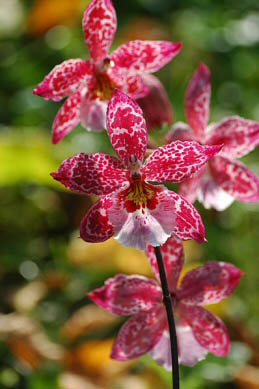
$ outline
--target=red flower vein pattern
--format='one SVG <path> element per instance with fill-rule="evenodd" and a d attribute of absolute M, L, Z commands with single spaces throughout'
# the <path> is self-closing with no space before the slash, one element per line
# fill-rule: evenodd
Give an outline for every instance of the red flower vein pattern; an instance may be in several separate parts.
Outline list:
<path fill-rule="evenodd" d="M 90 54 L 91 60 L 72 59 L 65 61 L 53 69 L 38 86 L 33 93 L 47 99 L 58 101 L 68 96 L 68 99 L 56 116 L 53 127 L 53 143 L 58 143 L 66 135 L 74 129 L 79 122 L 88 130 L 101 131 L 105 129 L 105 123 L 106 111 L 108 102 L 117 87 L 135 99 L 148 96 L 153 86 L 160 92 L 155 99 L 157 106 L 164 104 L 168 114 L 162 117 L 156 108 L 152 114 L 152 121 L 156 121 L 160 125 L 165 121 L 170 122 L 172 115 L 171 105 L 165 92 L 156 77 L 147 79 L 148 74 L 158 70 L 169 62 L 180 52 L 182 44 L 164 41 L 134 41 L 126 43 L 109 55 L 108 51 L 112 43 L 117 26 L 116 13 L 111 0 L 93 0 L 84 12 L 83 23 L 84 38 Z M 150 115 L 147 108 L 145 114 Z M 73 98 L 76 93 L 77 97 Z"/>
<path fill-rule="evenodd" d="M 205 309 L 200 305 L 214 304 L 231 295 L 236 287 L 242 275 L 241 271 L 233 265 L 223 262 L 210 262 L 187 273 L 178 288 L 178 283 L 184 260 L 182 242 L 174 234 L 161 248 L 168 280 L 169 289 L 176 314 L 176 324 L 179 347 L 179 359 L 182 364 L 192 366 L 205 357 L 208 351 L 218 356 L 226 356 L 230 349 L 230 340 L 226 327 L 220 319 Z M 166 313 L 162 300 L 163 296 L 160 287 L 156 288 L 154 280 L 134 275 L 129 276 L 120 274 L 106 281 L 104 286 L 89 293 L 88 295 L 92 301 L 111 312 L 121 315 L 133 315 L 121 328 L 112 350 L 111 357 L 117 360 L 126 360 L 138 357 L 148 352 L 156 361 L 167 369 L 171 369 L 170 343 Z M 152 268 L 159 282 L 154 246 L 148 245 L 146 252 Z"/>
<path fill-rule="evenodd" d="M 206 65 L 202 64 L 192 77 L 186 91 L 185 104 L 186 115 L 189 126 L 180 122 L 175 124 L 167 136 L 168 142 L 178 140 L 194 140 L 204 145 L 221 145 L 223 146 L 219 156 L 215 156 L 211 158 L 206 168 L 202 171 L 197 172 L 191 177 L 184 180 L 180 185 L 179 193 L 185 197 L 192 203 L 197 199 L 204 204 L 205 208 L 214 208 L 219 211 L 226 209 L 235 199 L 244 202 L 259 202 L 259 178 L 244 165 L 235 160 L 247 154 L 259 145 L 259 123 L 251 120 L 247 120 L 237 116 L 229 117 L 207 128 L 209 114 L 210 94 L 211 87 L 210 82 L 210 71 Z"/>
<path fill-rule="evenodd" d="M 63 162 L 58 171 L 51 174 L 54 178 L 75 192 L 102 196 L 99 202 L 94 205 L 81 222 L 80 233 L 82 238 L 88 242 L 99 242 L 107 239 L 114 235 L 116 239 L 127 247 L 146 249 L 146 241 L 155 246 L 162 245 L 173 232 L 183 240 L 194 239 L 199 242 L 205 241 L 205 230 L 199 214 L 187 200 L 163 186 L 150 184 L 150 180 L 160 182 L 164 180 L 178 182 L 194 173 L 199 169 L 213 156 L 220 150 L 221 146 L 202 146 L 195 142 L 178 142 L 160 148 L 143 163 L 147 145 L 147 130 L 141 109 L 136 102 L 117 89 L 108 105 L 107 122 L 108 133 L 113 147 L 120 159 L 99 153 L 89 155 L 81 153 Z M 155 169 L 155 165 L 162 166 Z"/>

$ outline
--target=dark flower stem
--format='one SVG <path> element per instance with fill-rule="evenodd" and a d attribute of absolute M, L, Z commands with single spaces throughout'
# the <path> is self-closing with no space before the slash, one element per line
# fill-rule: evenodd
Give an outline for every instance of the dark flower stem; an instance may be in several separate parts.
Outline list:
<path fill-rule="evenodd" d="M 168 321 L 171 348 L 172 364 L 172 371 L 173 389 L 180 389 L 179 367 L 178 356 L 178 350 L 176 330 L 174 317 L 172 305 L 171 298 L 168 286 L 167 279 L 160 247 L 154 247 L 156 255 L 160 276 L 161 283 L 163 294 L 163 299 L 166 309 Z"/>

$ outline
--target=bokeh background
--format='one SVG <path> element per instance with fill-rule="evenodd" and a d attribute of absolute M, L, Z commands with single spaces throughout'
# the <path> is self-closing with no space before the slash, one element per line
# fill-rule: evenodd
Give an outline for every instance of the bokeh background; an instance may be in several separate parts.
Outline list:
<path fill-rule="evenodd" d="M 78 152 L 111 152 L 107 135 L 87 132 L 79 126 L 57 146 L 51 145 L 51 125 L 61 103 L 49 102 L 32 95 L 32 90 L 55 65 L 66 59 L 88 57 L 81 29 L 82 14 L 89 1 L 85 0 L 0 0 L 0 77 L 1 81 L 0 102 L 0 252 L 1 256 L 0 269 L 0 388 L 53 389 L 138 389 L 169 388 L 171 376 L 146 356 L 129 362 L 117 362 L 109 359 L 111 344 L 124 319 L 107 313 L 90 303 L 85 294 L 92 289 L 102 285 L 106 278 L 119 272 L 151 275 L 145 256 L 140 251 L 123 248 L 112 239 L 102 244 L 87 244 L 79 239 L 78 226 L 83 215 L 96 199 L 70 193 L 50 177 L 49 173 L 56 170 L 62 160 Z M 258 87 L 259 83 L 259 5 L 257 0 L 231 0 L 221 1 L 199 0 L 138 0 L 124 1 L 114 0 L 118 18 L 118 29 L 113 47 L 132 39 L 165 39 L 184 42 L 182 52 L 158 74 L 168 93 L 174 108 L 174 121 L 184 120 L 184 93 L 189 79 L 202 60 L 212 69 L 212 93 L 211 120 L 215 121 L 234 114 L 259 121 Z M 259 205 L 235 203 L 223 213 L 204 209 L 197 204 L 206 226 L 208 243 L 201 245 L 189 242 L 185 245 L 186 260 L 188 269 L 211 260 L 231 261 L 246 273 L 232 297 L 211 309 L 223 318 L 227 325 L 233 341 L 230 355 L 222 359 L 210 356 L 193 368 L 181 367 L 182 388 L 187 389 L 245 388 L 250 389 L 259 388 L 259 302 L 258 298 L 259 270 L 258 262 Z M 259 175 L 258 149 L 242 160 Z M 157 140 L 167 132 L 167 127 L 150 135 Z"/>

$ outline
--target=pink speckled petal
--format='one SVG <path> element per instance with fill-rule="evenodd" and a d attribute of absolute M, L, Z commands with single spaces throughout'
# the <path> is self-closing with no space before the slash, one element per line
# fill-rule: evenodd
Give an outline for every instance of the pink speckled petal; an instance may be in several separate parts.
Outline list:
<path fill-rule="evenodd" d="M 149 185 L 149 189 L 153 190 L 153 197 L 147 201 L 147 204 L 135 206 L 133 210 L 127 199 L 129 192 L 128 188 L 118 193 L 114 199 L 113 205 L 109 210 L 109 218 L 114 227 L 115 238 L 125 246 L 145 250 L 147 242 L 154 246 L 159 246 L 166 242 L 175 227 L 174 204 L 171 197 L 171 192 L 161 186 Z"/>
<path fill-rule="evenodd" d="M 205 143 L 210 144 L 225 144 L 220 155 L 230 158 L 238 158 L 243 156 L 247 154 L 259 145 L 259 123 L 251 120 L 247 120 L 237 116 L 226 118 L 222 121 L 214 126 L 212 130 L 208 135 L 207 139 Z"/>
<path fill-rule="evenodd" d="M 117 25 L 116 13 L 113 5 L 111 0 L 92 0 L 90 4 L 85 11 L 82 23 L 84 33 L 85 41 L 87 45 L 91 56 L 95 62 L 103 60 L 107 55 L 110 47 L 114 38 L 114 35 L 116 31 Z"/>
<path fill-rule="evenodd" d="M 193 131 L 189 125 L 183 122 L 177 122 L 172 126 L 171 130 L 167 133 L 166 138 L 167 143 L 171 143 L 171 142 L 179 140 L 182 141 L 191 141 L 196 140 L 196 137 Z"/>
<path fill-rule="evenodd" d="M 136 102 L 119 90 L 115 90 L 113 96 L 108 105 L 107 118 L 107 128 L 113 148 L 121 159 L 125 166 L 129 166 L 132 162 L 132 157 L 142 162 L 145 155 L 147 144 L 147 132 L 145 120 L 144 120 L 142 111 Z"/>
<path fill-rule="evenodd" d="M 105 241 L 113 236 L 114 232 L 114 229 L 108 218 L 108 210 L 111 206 L 113 202 L 112 198 L 113 194 L 109 194 L 104 196 L 95 204 L 91 208 L 81 222 L 80 227 L 80 237 L 87 242 L 96 243 Z"/>
<path fill-rule="evenodd" d="M 150 73 L 155 72 L 172 60 L 176 55 L 180 52 L 182 45 L 181 43 L 175 43 L 167 41 L 149 41 L 135 40 L 122 45 L 114 51 L 112 53 L 110 57 L 114 64 L 115 68 L 119 68 L 121 72 L 121 70 L 125 70 L 131 73 L 139 72 L 143 72 Z"/>
<path fill-rule="evenodd" d="M 188 142 L 176 141 L 160 147 L 151 154 L 147 159 L 144 166 L 141 170 L 147 180 L 160 182 L 169 181 L 178 183 L 190 176 L 198 170 L 212 157 L 219 152 L 222 146 L 203 146 L 196 142 Z"/>
<path fill-rule="evenodd" d="M 243 273 L 235 266 L 231 264 L 223 262 L 210 262 L 205 265 L 197 268 L 187 273 L 182 280 L 180 288 L 177 293 L 178 298 L 185 304 L 194 305 L 201 305 L 214 304 L 231 295 L 233 291 L 236 287 Z"/>
<path fill-rule="evenodd" d="M 165 268 L 167 276 L 168 284 L 170 292 L 174 293 L 177 287 L 177 283 L 182 269 L 184 261 L 184 257 L 183 246 L 182 241 L 174 235 L 172 235 L 161 248 L 162 255 L 163 257 L 163 261 Z M 153 246 L 147 244 L 146 254 L 153 271 L 159 281 L 160 279 L 156 256 L 155 251 Z"/>
<path fill-rule="evenodd" d="M 143 111 L 144 116 L 147 125 L 148 131 L 152 130 L 156 128 L 160 128 L 165 124 L 171 124 L 173 120 L 173 110 L 165 89 L 159 80 L 155 76 L 151 75 L 145 75 L 145 82 L 149 89 L 149 92 L 147 96 L 143 97 L 137 101 Z"/>
<path fill-rule="evenodd" d="M 139 275 L 127 275 L 119 274 L 112 278 L 111 278 L 106 281 L 104 286 L 89 293 L 88 296 L 91 300 L 103 308 L 115 314 L 122 315 L 132 315 L 142 311 L 147 311 L 162 302 L 162 293 L 161 289 L 155 281 Z"/>
<path fill-rule="evenodd" d="M 84 83 L 86 87 L 88 83 L 92 80 L 93 76 L 93 66 L 90 61 L 86 61 L 79 59 L 70 59 L 54 67 L 54 68 L 45 78 L 38 86 L 33 92 L 33 93 L 42 97 L 48 100 L 60 101 L 63 97 L 68 96 L 76 92 L 79 87 Z"/>
<path fill-rule="evenodd" d="M 190 202 L 189 202 L 183 197 L 171 191 L 170 194 L 174 209 L 174 213 L 176 216 L 175 222 L 176 224 L 173 232 L 182 240 L 191 240 L 191 239 L 195 240 L 199 243 L 206 242 L 205 235 L 205 229 L 199 214 Z"/>
<path fill-rule="evenodd" d="M 199 344 L 210 352 L 214 354 L 219 357 L 224 357 L 229 353 L 230 349 L 230 339 L 226 328 L 223 322 L 217 317 L 208 311 L 203 308 L 199 306 L 188 306 L 183 304 L 179 304 L 178 310 L 180 314 L 188 323 L 191 327 L 195 338 Z"/>
<path fill-rule="evenodd" d="M 216 184 L 220 186 L 226 192 L 237 200 L 247 202 L 259 202 L 259 178 L 243 164 L 238 161 L 233 161 L 221 156 L 217 156 L 211 160 L 211 172 Z"/>
<path fill-rule="evenodd" d="M 127 321 L 121 329 L 116 339 L 112 349 L 111 358 L 122 361 L 136 358 L 150 351 L 157 343 L 160 339 L 167 323 L 164 305 L 160 304 L 158 306 L 147 312 L 140 312 Z"/>
<path fill-rule="evenodd" d="M 89 154 L 81 153 L 64 161 L 57 172 L 51 174 L 53 178 L 60 182 L 72 191 L 84 194 L 89 194 L 104 195 L 112 192 L 118 188 L 124 183 L 127 182 L 127 171 L 123 169 L 122 163 L 115 157 L 103 154 L 104 153 Z"/>
<path fill-rule="evenodd" d="M 201 182 L 202 178 L 206 172 L 207 166 L 203 166 L 201 169 L 196 172 L 193 176 L 186 179 L 184 181 L 180 183 L 178 193 L 188 200 L 189 202 L 194 203 L 197 198 L 199 190 L 200 190 Z"/>
<path fill-rule="evenodd" d="M 211 93 L 210 74 L 210 70 L 205 64 L 201 64 L 198 70 L 194 74 L 188 85 L 185 98 L 185 107 L 187 120 L 189 124 L 196 134 L 201 137 L 204 135 L 204 132 L 208 122 L 209 114 L 210 97 Z"/>
<path fill-rule="evenodd" d="M 107 102 L 99 100 L 89 101 L 91 100 L 84 99 L 81 105 L 80 115 L 80 119 L 82 126 L 88 130 L 91 130 L 96 132 L 100 132 L 106 129 L 106 120 Z"/>
<path fill-rule="evenodd" d="M 204 177 L 201 179 L 200 184 L 195 194 L 198 201 L 202 203 L 206 209 L 214 208 L 218 211 L 222 211 L 229 207 L 235 199 L 225 191 L 221 187 L 217 185 L 214 179 L 210 175 L 205 173 Z M 185 181 L 180 186 L 184 185 Z M 180 193 L 184 196 L 186 194 Z M 189 179 L 185 180 L 188 181 Z M 181 187 L 180 190 L 181 193 Z"/>
<path fill-rule="evenodd" d="M 80 109 L 82 98 L 82 94 L 80 90 L 70 97 L 68 97 L 66 101 L 58 112 L 53 123 L 52 130 L 52 143 L 57 144 L 79 124 L 80 120 Z"/>

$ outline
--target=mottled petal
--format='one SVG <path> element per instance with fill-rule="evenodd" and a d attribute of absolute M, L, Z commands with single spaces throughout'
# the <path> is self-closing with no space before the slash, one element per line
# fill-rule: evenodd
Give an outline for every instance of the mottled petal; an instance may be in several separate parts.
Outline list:
<path fill-rule="evenodd" d="M 109 207 L 113 204 L 112 199 L 112 194 L 107 194 L 109 195 L 104 196 L 95 204 L 91 208 L 81 222 L 80 227 L 80 237 L 87 242 L 96 243 L 105 241 L 113 236 L 114 232 L 114 229 L 108 218 L 108 211 Z"/>
<path fill-rule="evenodd" d="M 176 216 L 175 222 L 176 224 L 173 232 L 182 240 L 189 240 L 191 239 L 195 240 L 199 243 L 206 242 L 205 235 L 205 229 L 199 214 L 193 206 L 183 197 L 173 192 L 170 192 L 171 200 L 173 204 L 174 209 L 174 213 Z"/>
<path fill-rule="evenodd" d="M 165 268 L 170 292 L 174 293 L 176 289 L 178 280 L 181 272 L 184 261 L 184 257 L 183 246 L 182 241 L 174 235 L 172 235 L 161 248 L 161 251 Z M 159 281 L 160 281 L 159 271 L 154 247 L 150 245 L 147 245 L 146 254 L 153 271 Z"/>
<path fill-rule="evenodd" d="M 165 312 L 165 308 L 161 304 L 147 312 L 140 312 L 127 321 L 121 329 L 115 341 L 110 358 L 122 361 L 136 358 L 150 351 L 157 343 L 159 341 L 167 323 Z"/>
<path fill-rule="evenodd" d="M 53 178 L 59 181 L 68 188 L 75 192 L 86 194 L 104 195 L 112 192 L 116 189 L 120 187 L 123 183 L 127 182 L 127 171 L 123 170 L 123 164 L 115 157 L 101 153 L 91 154 L 80 153 L 64 161 L 57 172 L 51 174 Z"/>
<path fill-rule="evenodd" d="M 180 314 L 188 323 L 191 327 L 193 331 L 194 336 L 199 344 L 210 352 L 220 357 L 226 356 L 230 350 L 230 339 L 226 328 L 223 322 L 217 317 L 208 311 L 203 308 L 199 306 L 188 306 L 180 303 L 178 309 Z"/>
<path fill-rule="evenodd" d="M 106 120 L 107 102 L 99 100 L 89 101 L 91 100 L 84 99 L 81 105 L 80 115 L 80 119 L 82 126 L 86 128 L 87 130 L 91 130 L 96 132 L 100 132 L 106 129 Z"/>
<path fill-rule="evenodd" d="M 45 78 L 38 86 L 33 92 L 33 93 L 42 97 L 56 101 L 60 101 L 64 97 L 72 94 L 84 83 L 86 87 L 88 83 L 93 77 L 93 65 L 89 61 L 85 61 L 80 59 L 70 59 L 54 67 L 54 68 Z"/>
<path fill-rule="evenodd" d="M 214 208 L 218 211 L 222 211 L 229 207 L 235 199 L 225 191 L 221 187 L 217 185 L 214 179 L 209 175 L 205 175 L 200 182 L 200 185 L 197 189 L 196 194 L 197 200 L 203 204 L 206 209 Z M 180 192 L 181 192 L 181 186 L 185 184 L 185 181 L 180 185 Z M 181 193 L 185 197 L 185 193 Z M 190 202 L 190 200 L 186 195 L 186 197 Z M 187 181 L 190 179 L 185 180 Z"/>
<path fill-rule="evenodd" d="M 197 140 L 195 135 L 193 131 L 189 125 L 183 122 L 177 122 L 172 126 L 171 130 L 167 133 L 166 138 L 167 143 L 171 143 L 171 142 L 179 140 L 182 141 L 188 141 Z"/>
<path fill-rule="evenodd" d="M 132 157 L 134 157 L 141 162 L 143 161 L 145 155 L 147 144 L 147 131 L 145 122 L 142 111 L 136 102 L 120 91 L 116 90 L 113 95 L 113 96 L 108 105 L 107 118 L 107 128 L 113 148 L 121 159 L 125 166 L 129 166 L 132 161 Z"/>
<path fill-rule="evenodd" d="M 182 45 L 181 43 L 175 43 L 167 41 L 149 41 L 135 40 L 122 45 L 114 51 L 112 53 L 110 57 L 114 64 L 115 68 L 124 69 L 129 72 L 133 73 L 138 72 L 145 72 L 150 73 L 155 72 L 161 68 L 169 62 L 180 52 Z"/>
<path fill-rule="evenodd" d="M 214 304 L 231 295 L 236 287 L 243 273 L 235 266 L 231 264 L 223 262 L 210 262 L 205 265 L 197 268 L 187 273 L 182 280 L 180 288 L 177 293 L 178 298 L 185 304 L 196 305 L 201 305 Z"/>
<path fill-rule="evenodd" d="M 116 31 L 117 25 L 116 13 L 113 5 L 111 0 L 92 0 L 90 4 L 85 11 L 82 23 L 84 33 L 85 41 L 87 45 L 91 56 L 95 62 L 103 60 L 107 55 L 110 47 L 114 38 L 114 35 Z"/>
<path fill-rule="evenodd" d="M 179 357 L 179 362 L 186 366 L 192 367 L 198 362 L 206 358 L 207 353 L 207 349 L 201 346 L 195 338 L 191 327 L 187 325 L 177 325 L 176 329 L 178 341 Z"/>
<path fill-rule="evenodd" d="M 82 95 L 80 90 L 70 97 L 68 97 L 66 101 L 57 114 L 53 123 L 52 132 L 52 142 L 55 144 L 59 143 L 65 136 L 69 133 L 79 124 L 80 120 L 80 107 L 82 99 Z"/>
<path fill-rule="evenodd" d="M 217 156 L 211 162 L 211 172 L 216 184 L 220 186 L 226 192 L 237 200 L 247 202 L 259 202 L 259 178 L 243 164 L 238 161 L 232 161 L 226 158 Z"/>
<path fill-rule="evenodd" d="M 109 218 L 114 227 L 115 238 L 122 244 L 125 246 L 145 250 L 147 241 L 153 246 L 159 246 L 166 242 L 175 227 L 174 204 L 171 197 L 171 192 L 160 186 L 149 185 L 149 191 L 153 191 L 152 196 L 146 203 L 135 205 L 132 201 L 128 201 L 127 198 L 131 195 L 129 188 L 118 193 L 114 199 L 113 205 L 109 210 Z"/>
<path fill-rule="evenodd" d="M 154 307 L 158 304 L 162 302 L 162 294 L 161 289 L 155 281 L 139 275 L 127 275 L 119 274 L 112 278 L 111 278 L 106 281 L 104 286 L 89 293 L 88 296 L 91 300 L 103 308 L 115 314 L 122 315 L 132 315 L 142 311 L 147 311 Z"/>
<path fill-rule="evenodd" d="M 259 145 L 259 123 L 251 120 L 247 120 L 237 116 L 233 116 L 225 119 L 219 123 L 214 126 L 212 131 L 208 135 L 206 142 L 208 144 L 225 144 L 220 155 L 230 158 L 238 158 L 243 156 L 252 151 L 255 147 Z"/>
<path fill-rule="evenodd" d="M 160 147 L 151 154 L 147 159 L 144 166 L 141 170 L 147 180 L 160 182 L 167 181 L 176 182 L 178 183 L 190 176 L 198 170 L 212 157 L 219 152 L 222 146 L 203 146 L 196 142 L 188 142 L 176 141 Z"/>
<path fill-rule="evenodd" d="M 147 125 L 148 131 L 152 130 L 156 128 L 161 128 L 165 124 L 171 124 L 173 120 L 173 113 L 172 106 L 170 102 L 165 89 L 159 80 L 155 76 L 151 75 L 145 75 L 145 82 L 149 89 L 148 95 L 142 98 L 137 101 L 142 109 L 144 116 Z"/>
<path fill-rule="evenodd" d="M 203 167 L 190 177 L 186 179 L 182 182 L 180 183 L 178 193 L 188 200 L 189 202 L 194 203 L 197 198 L 200 188 L 202 179 L 206 171 L 207 167 L 208 166 L 203 166 Z"/>
<path fill-rule="evenodd" d="M 210 77 L 210 70 L 205 64 L 201 64 L 198 70 L 194 74 L 188 85 L 185 98 L 185 108 L 187 120 L 189 124 L 194 131 L 198 136 L 202 137 L 205 129 L 207 125 L 209 116 L 209 110 L 211 90 Z"/>

